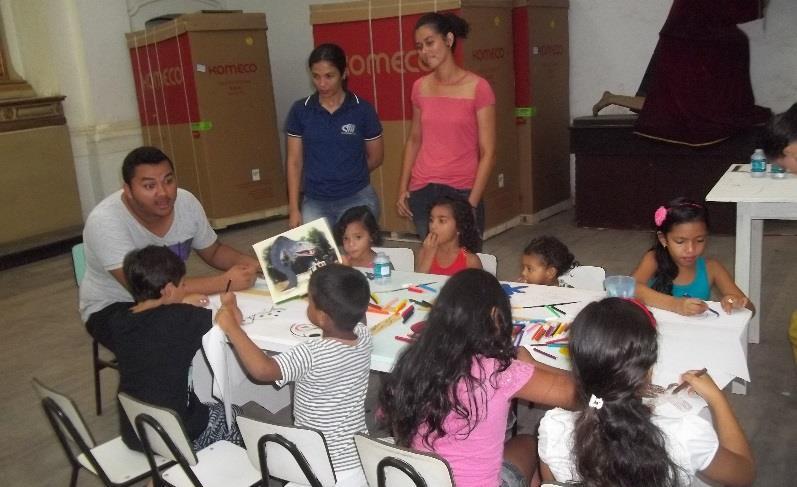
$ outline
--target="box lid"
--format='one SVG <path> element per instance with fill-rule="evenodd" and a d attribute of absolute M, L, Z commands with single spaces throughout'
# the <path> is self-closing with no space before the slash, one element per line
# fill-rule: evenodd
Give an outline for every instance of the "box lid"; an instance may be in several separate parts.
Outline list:
<path fill-rule="evenodd" d="M 513 0 L 513 7 L 524 7 L 528 6 L 533 7 L 544 7 L 565 8 L 569 8 L 569 0 Z"/>
<path fill-rule="evenodd" d="M 215 12 L 211 13 L 196 12 L 179 16 L 172 21 L 165 22 L 149 29 L 126 33 L 127 44 L 129 48 L 138 47 L 172 38 L 189 31 L 223 31 L 246 30 L 267 30 L 266 17 L 264 13 Z"/>
<path fill-rule="evenodd" d="M 366 1 L 359 1 L 314 5 L 310 5 L 310 16 L 311 24 L 322 24 L 361 20 L 385 18 L 421 14 L 437 10 L 448 10 L 472 7 L 512 7 L 512 0 L 399 0 L 376 0 Z"/>

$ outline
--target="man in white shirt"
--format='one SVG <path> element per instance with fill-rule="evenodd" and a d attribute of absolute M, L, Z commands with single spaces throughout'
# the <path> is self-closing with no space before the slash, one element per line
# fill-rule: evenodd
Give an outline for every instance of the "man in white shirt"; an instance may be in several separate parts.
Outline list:
<path fill-rule="evenodd" d="M 162 151 L 153 147 L 139 147 L 128 154 L 122 166 L 123 188 L 109 195 L 91 211 L 85 225 L 83 235 L 86 264 L 86 273 L 80 285 L 80 313 L 89 333 L 103 345 L 113 351 L 114 347 L 107 325 L 109 317 L 132 306 L 133 299 L 128 290 L 122 267 L 123 259 L 129 251 L 151 245 L 167 246 L 184 261 L 188 259 L 192 248 L 208 265 L 225 272 L 205 277 L 189 277 L 185 279 L 188 293 L 210 294 L 224 291 L 231 280 L 230 290 L 241 290 L 252 286 L 259 265 L 256 259 L 219 242 L 200 203 L 190 192 L 178 188 L 172 162 Z"/>

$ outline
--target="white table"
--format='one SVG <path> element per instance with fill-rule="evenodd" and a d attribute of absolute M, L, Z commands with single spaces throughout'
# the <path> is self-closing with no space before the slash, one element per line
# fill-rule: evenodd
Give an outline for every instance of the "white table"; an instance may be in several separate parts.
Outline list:
<path fill-rule="evenodd" d="M 749 343 L 759 343 L 760 335 L 761 277 L 763 221 L 768 219 L 777 220 L 797 220 L 797 176 L 787 173 L 785 179 L 773 179 L 768 175 L 762 178 L 751 178 L 748 164 L 733 164 L 706 196 L 706 201 L 727 202 L 735 202 L 737 208 L 736 217 L 735 282 L 760 310 L 750 321 L 748 339 Z"/>
<path fill-rule="evenodd" d="M 750 381 L 746 357 L 747 324 L 751 315 L 748 310 L 735 311 L 731 316 L 721 311 L 718 303 L 711 303 L 712 307 L 720 311 L 720 318 L 708 313 L 699 317 L 686 317 L 660 310 L 653 310 L 659 325 L 659 360 L 654 370 L 654 383 L 665 385 L 677 381 L 684 370 L 706 367 L 719 386 L 724 387 L 735 378 Z M 291 324 L 309 324 L 306 314 L 307 299 L 298 299 L 275 305 L 262 288 L 236 293 L 239 305 L 245 318 L 244 330 L 261 349 L 276 352 L 283 352 L 309 338 L 297 336 L 291 331 Z M 587 303 L 603 298 L 604 292 L 565 288 L 508 283 L 511 287 L 523 287 L 511 297 L 514 319 L 545 319 L 554 317 L 544 308 L 521 308 L 527 306 L 575 301 L 576 303 L 558 306 L 567 315 L 561 320 L 570 322 Z M 407 343 L 395 338 L 409 334 L 411 325 L 426 318 L 426 312 L 416 305 L 416 313 L 405 323 L 399 320 L 373 336 L 372 371 L 389 372 Z M 214 326 L 215 337 L 210 341 L 220 350 L 210 362 L 223 393 L 223 400 L 228 411 L 231 404 L 246 402 L 238 393 L 239 387 L 251 385 L 230 353 L 223 334 Z M 445 276 L 430 275 L 396 271 L 388 284 L 371 286 L 383 305 L 390 300 L 411 299 L 433 301 L 437 294 L 432 292 L 416 293 L 401 288 L 406 285 L 429 283 L 438 291 L 446 280 Z M 386 318 L 383 314 L 367 313 L 367 320 L 370 329 Z M 212 297 L 212 306 L 218 307 L 218 297 Z M 568 368 L 563 361 L 552 365 Z M 264 388 L 260 394 L 271 393 Z"/>

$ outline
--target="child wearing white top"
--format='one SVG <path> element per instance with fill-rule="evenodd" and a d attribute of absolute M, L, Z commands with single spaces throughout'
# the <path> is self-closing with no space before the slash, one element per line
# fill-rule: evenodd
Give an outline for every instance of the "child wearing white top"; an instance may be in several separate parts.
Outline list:
<path fill-rule="evenodd" d="M 540 425 L 538 448 L 543 480 L 574 481 L 586 487 L 608 486 L 688 486 L 697 473 L 708 480 L 727 486 L 748 486 L 754 481 L 754 462 L 749 444 L 725 396 L 708 375 L 688 372 L 682 376 L 683 380 L 707 402 L 715 426 L 695 414 L 679 418 L 661 417 L 644 399 L 652 396 L 650 385 L 651 369 L 656 362 L 658 349 L 656 323 L 649 311 L 638 301 L 619 298 L 608 298 L 588 305 L 576 318 L 570 330 L 570 351 L 577 391 L 582 408 L 575 412 L 554 409 L 546 413 Z"/>

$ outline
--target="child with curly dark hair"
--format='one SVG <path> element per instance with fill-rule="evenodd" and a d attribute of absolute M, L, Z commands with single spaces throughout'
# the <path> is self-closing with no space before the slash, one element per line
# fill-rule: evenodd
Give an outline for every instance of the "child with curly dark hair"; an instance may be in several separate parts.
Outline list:
<path fill-rule="evenodd" d="M 446 275 L 452 275 L 467 268 L 482 268 L 480 260 L 476 254 L 481 248 L 481 239 L 475 223 L 473 211 L 469 203 L 464 199 L 445 196 L 435 201 L 431 206 L 429 221 L 429 232 L 424 240 L 417 259 L 416 272 Z"/>
<path fill-rule="evenodd" d="M 523 251 L 521 275 L 519 281 L 531 284 L 558 286 L 558 278 L 576 265 L 574 256 L 564 244 L 556 238 L 551 236 L 541 236 L 532 240 Z"/>
<path fill-rule="evenodd" d="M 484 270 L 466 269 L 451 277 L 442 288 L 417 340 L 408 346 L 398 359 L 391 373 L 383 380 L 379 398 L 383 419 L 400 446 L 437 453 L 449 463 L 457 487 L 526 486 L 537 476 L 536 440 L 531 435 L 518 435 L 505 442 L 505 429 L 512 399 L 520 398 L 540 404 L 575 407 L 575 385 L 567 374 L 554 372 L 537 366 L 525 348 L 515 348 L 511 339 L 513 326 L 509 299 L 496 278 Z"/>

